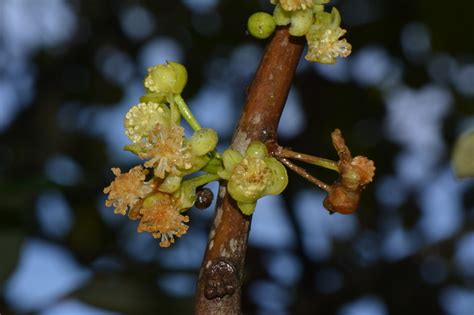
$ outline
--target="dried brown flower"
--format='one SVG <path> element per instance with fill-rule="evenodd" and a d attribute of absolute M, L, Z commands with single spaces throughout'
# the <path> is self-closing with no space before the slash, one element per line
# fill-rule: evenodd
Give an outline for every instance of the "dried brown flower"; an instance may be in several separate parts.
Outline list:
<path fill-rule="evenodd" d="M 374 162 L 363 156 L 351 157 L 351 153 L 345 142 L 340 130 L 336 129 L 331 135 L 333 143 L 339 157 L 338 165 L 340 176 L 339 180 L 334 184 L 328 187 L 328 195 L 324 201 L 324 205 L 328 210 L 345 214 L 353 213 L 357 209 L 360 198 L 360 194 L 367 184 L 371 182 L 374 176 L 375 172 Z"/>

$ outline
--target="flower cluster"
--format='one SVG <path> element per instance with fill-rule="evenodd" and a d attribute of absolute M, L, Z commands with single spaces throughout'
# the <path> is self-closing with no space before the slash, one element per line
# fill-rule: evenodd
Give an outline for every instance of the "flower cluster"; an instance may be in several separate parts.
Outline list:
<path fill-rule="evenodd" d="M 334 6 L 330 13 L 324 11 L 324 6 L 331 0 L 271 0 L 271 3 L 275 5 L 272 22 L 265 14 L 269 16 L 268 14 L 260 12 L 253 15 L 249 18 L 248 25 L 249 32 L 257 38 L 265 38 L 271 35 L 276 25 L 289 25 L 289 31 L 292 36 L 305 36 L 308 44 L 308 52 L 305 57 L 308 61 L 312 61 L 327 64 L 331 64 L 335 63 L 337 57 L 346 57 L 350 55 L 352 47 L 345 39 L 341 39 L 347 31 L 340 27 L 341 19 L 339 12 Z"/>
<path fill-rule="evenodd" d="M 125 116 L 124 123 L 125 133 L 132 143 L 124 147 L 145 161 L 142 165 L 135 166 L 128 173 L 122 173 L 118 167 L 111 170 L 117 178 L 103 192 L 109 195 L 105 206 L 113 206 L 117 214 L 128 214 L 130 218 L 139 220 L 138 231 L 151 233 L 155 238 L 161 239 L 160 246 L 167 247 L 174 242 L 174 237 L 179 237 L 186 233 L 189 217 L 181 213 L 192 207 L 196 198 L 196 188 L 219 178 L 217 175 L 207 174 L 188 179 L 183 177 L 201 170 L 211 159 L 211 154 L 217 143 L 217 135 L 214 130 L 198 128 L 191 137 L 186 137 L 184 129 L 180 124 L 183 111 L 186 115 L 187 110 L 180 110 L 179 106 L 186 106 L 180 95 L 186 83 L 187 73 L 183 66 L 174 62 L 168 63 L 150 68 L 144 82 L 146 93 L 140 103 L 132 107 Z M 193 119 L 188 112 L 187 119 Z"/>
<path fill-rule="evenodd" d="M 173 62 L 150 67 L 144 81 L 145 93 L 140 99 L 140 103 L 131 107 L 124 119 L 125 133 L 131 142 L 123 148 L 133 153 L 143 160 L 143 165 L 134 166 L 127 174 L 116 168 L 111 169 L 116 178 L 103 192 L 109 195 L 105 205 L 115 207 L 115 214 L 128 215 L 131 220 L 139 220 L 138 231 L 151 233 L 154 237 L 160 239 L 160 246 L 167 247 L 174 243 L 176 237 L 180 237 L 188 231 L 189 216 L 182 214 L 195 205 L 204 184 L 225 178 L 230 195 L 236 200 L 242 212 L 249 215 L 254 211 L 257 199 L 270 194 L 279 194 L 286 186 L 288 180 L 284 166 L 274 158 L 269 157 L 265 145 L 260 142 L 255 142 L 250 145 L 244 158 L 238 151 L 228 150 L 221 155 L 215 149 L 218 142 L 218 135 L 213 129 L 201 127 L 180 95 L 187 81 L 187 72 L 183 65 Z M 181 123 L 182 117 L 195 132 L 188 138 Z M 199 201 L 199 206 L 210 205 L 209 194 L 204 199 Z"/>

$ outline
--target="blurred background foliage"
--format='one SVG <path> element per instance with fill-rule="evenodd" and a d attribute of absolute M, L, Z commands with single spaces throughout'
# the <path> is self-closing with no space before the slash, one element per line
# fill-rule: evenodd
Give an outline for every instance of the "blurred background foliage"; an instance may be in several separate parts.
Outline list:
<path fill-rule="evenodd" d="M 223 147 L 229 142 L 250 81 L 266 44 L 246 35 L 246 17 L 258 10 L 270 10 L 269 1 L 191 0 L 173 1 L 133 0 L 0 0 L 0 312 L 4 314 L 191 314 L 198 269 L 205 247 L 213 210 L 190 210 L 191 228 L 171 249 L 161 249 L 149 235 L 136 234 L 136 224 L 104 207 L 103 188 L 112 180 L 111 166 L 127 169 L 137 162 L 131 154 L 120 151 L 126 142 L 121 119 L 142 93 L 141 82 L 148 66 L 171 59 L 186 64 L 190 79 L 184 94 L 202 125 L 218 129 Z M 367 188 L 356 216 L 329 215 L 322 207 L 324 194 L 293 174 L 287 191 L 281 196 L 261 199 L 253 221 L 244 280 L 243 307 L 246 314 L 326 314 L 351 315 L 426 314 L 474 315 L 474 182 L 455 178 L 449 161 L 455 139 L 474 127 L 474 1 L 460 0 L 449 3 L 437 0 L 333 0 L 341 12 L 354 55 L 331 66 L 301 62 L 281 121 L 279 141 L 299 151 L 336 159 L 330 140 L 330 131 L 340 127 L 353 153 L 366 155 L 377 162 L 376 181 Z M 313 168 L 311 172 L 329 182 L 335 179 L 332 174 Z"/>

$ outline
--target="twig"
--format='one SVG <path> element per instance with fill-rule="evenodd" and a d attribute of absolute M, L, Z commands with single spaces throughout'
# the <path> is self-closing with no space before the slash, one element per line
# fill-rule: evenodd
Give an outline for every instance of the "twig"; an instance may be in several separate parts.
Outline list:
<path fill-rule="evenodd" d="M 225 185 L 221 185 L 212 228 L 210 233 L 207 247 L 200 270 L 196 298 L 195 314 L 202 315 L 212 315 L 216 314 L 241 315 L 241 291 L 243 270 L 247 246 L 248 235 L 251 221 L 251 217 L 242 214 L 232 199 L 226 192 Z M 234 134 L 232 147 L 243 153 L 251 140 L 269 141 L 276 141 L 276 132 L 278 124 L 304 45 L 304 38 L 295 38 L 290 36 L 287 27 L 277 29 L 266 49 L 254 79 L 249 88 L 245 106 Z"/>
<path fill-rule="evenodd" d="M 298 174 L 304 178 L 317 186 L 322 189 L 326 191 L 329 191 L 329 185 L 326 184 L 310 174 L 303 168 L 296 165 L 289 161 L 288 159 L 284 158 L 280 158 L 279 160 L 284 164 L 291 170 Z"/>
<path fill-rule="evenodd" d="M 278 146 L 274 153 L 277 158 L 288 158 L 301 161 L 310 164 L 322 167 L 333 170 L 339 173 L 338 163 L 334 161 L 327 159 L 302 153 L 296 152 L 286 148 Z"/>

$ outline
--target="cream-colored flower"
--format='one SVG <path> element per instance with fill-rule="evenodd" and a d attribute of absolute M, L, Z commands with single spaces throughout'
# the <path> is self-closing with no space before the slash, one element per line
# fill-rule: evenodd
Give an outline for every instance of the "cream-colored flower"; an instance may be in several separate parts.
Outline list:
<path fill-rule="evenodd" d="M 339 27 L 335 28 L 321 28 L 319 25 L 315 24 L 310 29 L 306 36 L 308 43 L 308 52 L 305 58 L 306 60 L 319 62 L 325 64 L 331 64 L 335 63 L 337 57 L 346 57 L 350 55 L 352 47 L 345 39 L 339 40 L 347 31 Z"/>
<path fill-rule="evenodd" d="M 109 194 L 108 198 L 105 205 L 109 207 L 111 206 L 115 207 L 114 213 L 125 215 L 129 209 L 133 208 L 137 203 L 150 193 L 154 189 L 152 184 L 145 183 L 145 178 L 148 171 L 141 166 L 136 166 L 128 172 L 122 174 L 120 168 L 112 168 L 112 172 L 115 174 L 116 178 L 108 187 L 104 188 L 104 193 Z"/>
<path fill-rule="evenodd" d="M 286 11 L 291 11 L 302 10 L 313 7 L 313 0 L 271 0 L 272 5 L 273 4 L 277 4 L 279 3 L 282 8 Z"/>
<path fill-rule="evenodd" d="M 175 242 L 175 237 L 180 237 L 186 233 L 188 229 L 188 227 L 185 223 L 189 222 L 189 217 L 181 214 L 175 200 L 169 194 L 160 194 L 160 197 L 155 200 L 149 205 L 142 207 L 139 212 L 141 217 L 138 227 L 138 232 L 148 232 L 152 234 L 154 238 L 160 238 L 160 247 L 168 247 Z"/>
<path fill-rule="evenodd" d="M 186 170 L 192 168 L 192 155 L 189 147 L 185 142 L 184 133 L 184 129 L 177 125 L 168 126 L 158 123 L 148 136 L 149 143 L 144 144 L 143 152 L 138 155 L 143 159 L 149 159 L 143 164 L 147 167 L 151 167 L 155 168 L 154 175 L 163 179 L 167 174 L 174 175 L 180 175 L 182 170 Z"/>
<path fill-rule="evenodd" d="M 132 142 L 137 143 L 141 142 L 155 127 L 158 123 L 165 124 L 169 124 L 170 118 L 170 109 L 164 104 L 160 104 L 152 102 L 145 103 L 141 103 L 132 107 L 127 113 L 124 120 L 125 133 Z"/>

